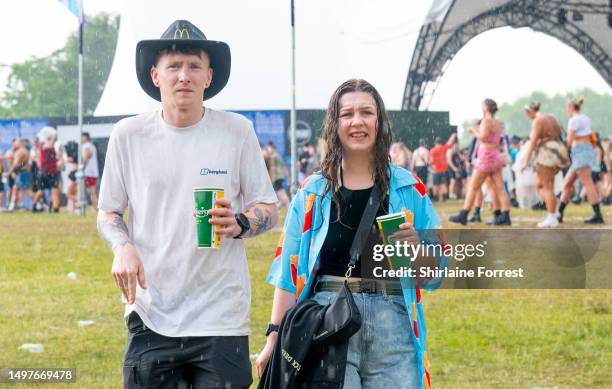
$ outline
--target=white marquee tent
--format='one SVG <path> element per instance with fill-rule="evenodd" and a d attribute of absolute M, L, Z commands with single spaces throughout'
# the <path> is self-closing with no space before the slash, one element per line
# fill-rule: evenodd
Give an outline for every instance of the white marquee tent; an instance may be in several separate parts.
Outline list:
<path fill-rule="evenodd" d="M 117 48 L 110 76 L 95 115 L 99 116 L 133 114 L 153 109 L 158 104 L 141 90 L 135 75 L 135 47 L 138 40 L 158 38 L 171 22 L 177 19 L 186 19 L 197 25 L 210 39 L 226 41 L 232 50 L 232 72 L 227 86 L 221 93 L 210 100 L 210 107 L 240 110 L 289 109 L 291 101 L 290 66 L 291 51 L 290 0 L 267 0 L 217 1 L 175 0 L 171 3 L 154 0 L 131 0 L 124 2 Z M 332 91 L 343 81 L 352 77 L 362 77 L 373 83 L 381 93 L 389 109 L 399 109 L 411 57 L 420 27 L 431 3 L 427 1 L 383 0 L 375 2 L 363 0 L 295 0 L 296 23 L 297 105 L 298 109 L 325 108 Z"/>

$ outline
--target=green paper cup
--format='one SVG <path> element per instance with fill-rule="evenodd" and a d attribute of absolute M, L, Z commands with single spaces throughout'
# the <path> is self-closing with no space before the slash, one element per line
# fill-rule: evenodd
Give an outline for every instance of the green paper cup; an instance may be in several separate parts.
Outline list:
<path fill-rule="evenodd" d="M 215 202 L 216 200 L 224 197 L 224 190 L 219 188 L 194 188 L 195 216 L 197 228 L 198 248 L 213 248 L 218 249 L 220 244 L 220 238 L 216 231 L 216 226 L 209 223 L 210 217 L 208 211 L 214 208 L 220 208 L 215 206 Z"/>
<path fill-rule="evenodd" d="M 400 229 L 399 226 L 407 221 L 414 225 L 414 217 L 411 211 L 404 209 L 400 212 L 377 217 L 376 219 L 383 244 L 389 244 L 389 237 Z M 399 258 L 394 256 L 392 257 L 387 257 L 390 269 L 398 269 L 409 264 L 409 259 L 405 257 Z"/>

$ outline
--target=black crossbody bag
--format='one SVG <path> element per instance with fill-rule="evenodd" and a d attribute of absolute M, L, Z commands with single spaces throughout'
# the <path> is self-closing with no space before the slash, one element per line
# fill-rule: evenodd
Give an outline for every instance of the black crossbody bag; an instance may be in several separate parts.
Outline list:
<path fill-rule="evenodd" d="M 313 340 L 317 346 L 324 346 L 336 343 L 349 338 L 359 330 L 362 324 L 362 318 L 348 285 L 348 281 L 354 268 L 356 263 L 359 259 L 370 232 L 373 227 L 374 222 L 381 200 L 381 196 L 380 189 L 374 184 L 350 249 L 350 260 L 343 285 L 338 291 L 334 299 L 330 304 L 325 312 L 321 326 L 318 333 L 314 336 Z"/>

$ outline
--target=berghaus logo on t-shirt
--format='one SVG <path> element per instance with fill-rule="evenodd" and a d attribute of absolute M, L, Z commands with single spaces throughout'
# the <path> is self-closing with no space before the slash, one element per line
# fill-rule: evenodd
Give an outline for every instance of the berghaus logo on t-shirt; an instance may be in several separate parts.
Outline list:
<path fill-rule="evenodd" d="M 227 171 L 228 170 L 216 169 L 206 168 L 202 168 L 200 171 L 200 175 L 205 175 L 203 176 L 210 175 L 224 175 L 228 174 Z"/>

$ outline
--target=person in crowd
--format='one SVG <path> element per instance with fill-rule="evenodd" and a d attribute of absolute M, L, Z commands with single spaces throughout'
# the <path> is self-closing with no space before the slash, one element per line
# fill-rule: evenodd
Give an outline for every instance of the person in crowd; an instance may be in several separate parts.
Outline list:
<path fill-rule="evenodd" d="M 78 170 L 78 142 L 70 141 L 65 146 L 65 162 L 68 172 L 68 182 L 66 190 L 67 204 L 67 213 L 71 214 L 75 213 L 78 193 L 78 187 L 76 174 Z"/>
<path fill-rule="evenodd" d="M 463 154 L 458 143 L 454 143 L 452 147 L 447 152 L 447 163 L 449 167 L 450 182 L 449 189 L 449 199 L 456 199 L 464 196 L 465 186 L 467 175 L 465 167 L 465 162 L 463 158 Z"/>
<path fill-rule="evenodd" d="M 410 170 L 410 168 L 412 157 L 412 152 L 406 147 L 404 143 L 400 142 L 396 142 L 391 145 L 389 153 L 392 163 L 405 169 Z"/>
<path fill-rule="evenodd" d="M 40 159 L 40 186 L 34 195 L 32 212 L 40 212 L 44 210 L 43 202 L 44 200 L 44 190 L 51 190 L 51 203 L 49 209 L 50 212 L 58 213 L 60 206 L 60 195 L 61 175 L 60 170 L 63 165 L 60 160 L 63 156 L 62 149 L 56 146 L 57 136 L 56 129 L 50 128 L 45 131 L 40 131 L 46 135 L 46 137 L 39 147 Z"/>
<path fill-rule="evenodd" d="M 4 199 L 5 193 L 4 191 L 6 176 L 4 169 L 4 156 L 1 150 L 0 151 L 0 212 L 5 212 L 4 203 Z"/>
<path fill-rule="evenodd" d="M 569 160 L 566 146 L 561 140 L 561 127 L 557 120 L 551 115 L 540 111 L 540 102 L 533 102 L 525 107 L 526 114 L 532 122 L 532 127 L 530 137 L 530 143 L 521 166 L 521 171 L 525 170 L 532 155 L 535 154 L 534 160 L 536 172 L 536 188 L 539 195 L 544 201 L 548 213 L 546 218 L 537 224 L 539 228 L 556 228 L 559 224 L 556 214 L 556 199 L 554 191 L 554 180 L 557 173 L 562 169 L 569 165 Z"/>
<path fill-rule="evenodd" d="M 593 162 L 596 158 L 596 154 L 592 142 L 592 138 L 593 132 L 590 118 L 580 111 L 585 100 L 570 100 L 566 105 L 567 113 L 570 118 L 567 127 L 567 147 L 571 149 L 571 165 L 565 177 L 563 191 L 561 195 L 557 216 L 558 222 L 563 223 L 564 212 L 570 199 L 571 194 L 574 190 L 574 184 L 578 178 L 585 188 L 588 199 L 593 209 L 594 215 L 583 222 L 590 224 L 603 224 L 604 220 L 600 208 L 600 200 L 592 179 L 592 170 Z"/>
<path fill-rule="evenodd" d="M 419 146 L 413 153 L 411 164 L 411 171 L 415 172 L 419 178 L 423 183 L 427 184 L 428 180 L 428 168 L 430 164 L 430 160 L 429 151 L 427 148 L 426 140 L 422 138 L 419 141 Z"/>
<path fill-rule="evenodd" d="M 429 152 L 431 160 L 431 164 L 434 170 L 433 185 L 433 192 L 434 200 L 441 201 L 445 200 L 446 196 L 448 193 L 448 173 L 447 152 L 455 142 L 458 134 L 453 133 L 445 143 L 442 138 L 438 137 L 435 140 L 435 145 Z"/>
<path fill-rule="evenodd" d="M 88 132 L 84 132 L 81 139 L 83 154 L 82 159 L 84 179 L 85 187 L 91 201 L 91 205 L 94 210 L 97 211 L 97 187 L 99 172 L 97 148 L 91 141 L 90 135 Z"/>
<path fill-rule="evenodd" d="M 297 193 L 287 214 L 279 255 L 272 265 L 268 280 L 275 288 L 271 317 L 266 344 L 256 361 L 258 374 L 263 371 L 277 340 L 277 327 L 286 311 L 300 301 L 310 297 L 321 304 L 329 304 L 338 289 L 343 283 L 349 262 L 349 249 L 372 190 L 376 186 L 383 195 L 377 214 L 381 215 L 400 211 L 404 208 L 414 210 L 414 225 L 403 223 L 393 238 L 399 242 L 418 242 L 417 230 L 438 228 L 440 224 L 423 184 L 415 175 L 390 163 L 388 154 L 392 139 L 392 132 L 382 98 L 371 84 L 364 80 L 352 79 L 341 84 L 331 96 L 324 122 L 323 136 L 328 148 L 322 163 L 322 172 L 311 177 Z M 360 260 L 352 271 L 350 280 L 354 298 L 364 319 L 361 329 L 349 339 L 344 388 L 417 388 L 430 386 L 425 343 L 425 329 L 418 288 L 409 289 L 403 294 L 399 281 L 373 281 L 379 288 L 377 293 L 365 292 L 365 279 L 370 278 Z M 425 287 L 432 289 L 438 286 L 437 281 Z M 309 268 L 319 269 L 316 274 L 308 272 Z"/>
<path fill-rule="evenodd" d="M 309 149 L 309 143 L 305 143 L 302 147 L 302 149 L 298 157 L 299 168 L 298 171 L 298 180 L 301 184 L 307 176 L 306 174 L 308 166 L 311 156 Z"/>
<path fill-rule="evenodd" d="M 287 169 L 285 164 L 274 143 L 270 141 L 267 146 L 267 150 L 270 161 L 270 166 L 269 173 L 272 184 L 280 203 L 280 207 L 288 205 L 290 200 L 286 189 L 287 181 Z"/>
<path fill-rule="evenodd" d="M 22 209 L 24 206 L 23 202 L 25 196 L 31 189 L 31 175 L 30 154 L 26 147 L 26 141 L 23 139 L 16 139 L 14 143 L 13 160 L 9 172 L 9 177 L 12 177 L 15 183 L 14 187 L 12 189 L 11 199 L 8 206 L 8 211 L 13 211 L 16 209 Z"/>
<path fill-rule="evenodd" d="M 496 196 L 500 202 L 501 210 L 496 210 L 494 218 L 493 224 L 498 225 L 511 225 L 510 214 L 510 203 L 509 198 L 505 190 L 502 175 L 502 169 L 504 165 L 504 160 L 500 151 L 500 145 L 503 134 L 503 125 L 494 117 L 498 109 L 497 104 L 493 99 L 485 99 L 482 105 L 483 117 L 480 126 L 470 129 L 478 140 L 477 160 L 474 171 L 472 175 L 463 208 L 458 215 L 450 216 L 449 221 L 456 223 L 466 224 L 468 220 L 468 214 L 474 204 L 477 193 L 487 178 L 491 177 L 494 183 L 492 197 Z"/>

